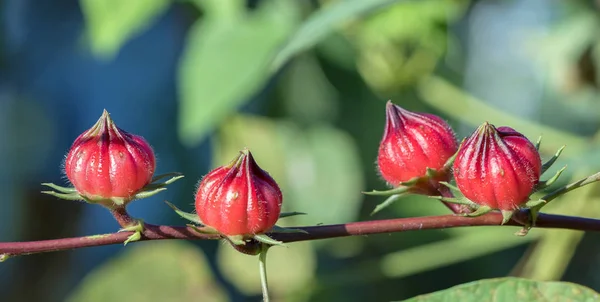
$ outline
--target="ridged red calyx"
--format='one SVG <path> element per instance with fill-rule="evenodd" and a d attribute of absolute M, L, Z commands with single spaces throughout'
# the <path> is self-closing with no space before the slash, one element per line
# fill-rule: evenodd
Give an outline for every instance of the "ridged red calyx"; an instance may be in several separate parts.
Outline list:
<path fill-rule="evenodd" d="M 155 156 L 153 150 L 143 137 L 129 133 L 117 127 L 105 109 L 102 116 L 91 128 L 80 135 L 74 142 L 66 158 L 64 167 L 66 175 L 79 195 L 89 202 L 97 202 L 111 207 L 113 205 L 121 206 L 134 199 L 136 194 L 151 182 L 155 169 Z"/>
<path fill-rule="evenodd" d="M 258 166 L 250 152 L 245 149 L 231 162 L 210 172 L 200 181 L 195 199 L 195 208 L 202 223 L 213 228 L 221 234 L 228 236 L 252 237 L 253 235 L 265 233 L 273 228 L 279 217 L 282 204 L 282 194 L 279 187 L 273 178 L 265 171 Z"/>
<path fill-rule="evenodd" d="M 453 166 L 456 184 L 464 196 L 478 205 L 500 210 L 507 212 L 516 210 L 526 203 L 539 181 L 542 171 L 542 165 L 540 156 L 533 143 L 520 133 L 509 127 L 496 127 L 486 122 L 479 127 L 474 133 L 465 140 L 459 150 Z"/>
<path fill-rule="evenodd" d="M 427 169 L 436 170 L 435 181 L 448 181 L 449 175 L 444 166 L 449 159 L 456 153 L 458 147 L 453 130 L 442 118 L 432 114 L 411 112 L 400 107 L 388 101 L 386 107 L 386 122 L 384 134 L 379 147 L 377 164 L 380 175 L 391 185 L 395 187 L 413 179 L 427 176 Z M 432 195 L 438 194 L 430 182 L 419 183 L 412 189 L 413 193 Z"/>

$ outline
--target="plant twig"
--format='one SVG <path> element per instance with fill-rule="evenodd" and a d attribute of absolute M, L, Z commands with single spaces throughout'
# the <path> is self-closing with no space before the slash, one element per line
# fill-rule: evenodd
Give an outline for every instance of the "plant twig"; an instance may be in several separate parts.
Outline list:
<path fill-rule="evenodd" d="M 358 236 L 429 229 L 439 229 L 472 226 L 485 226 L 500 225 L 502 221 L 502 214 L 494 212 L 478 217 L 466 217 L 454 215 L 430 216 L 356 222 L 344 224 L 301 227 L 294 227 L 305 232 L 281 233 L 272 233 L 268 235 L 272 238 L 283 242 L 293 242 L 351 236 Z M 118 232 L 109 234 L 69 238 L 23 242 L 0 242 L 0 261 L 13 256 L 24 255 L 89 247 L 117 244 L 122 244 L 133 232 Z M 145 224 L 140 241 L 171 239 L 204 240 L 221 238 L 216 234 L 200 233 L 191 227 L 169 226 Z M 556 228 L 587 231 L 600 231 L 600 220 L 579 217 L 545 214 L 540 214 L 536 222 L 536 228 Z M 515 214 L 515 219 L 510 221 L 505 225 L 523 226 L 515 221 L 527 221 L 527 213 L 519 212 Z M 513 236 L 508 232 L 506 236 Z"/>

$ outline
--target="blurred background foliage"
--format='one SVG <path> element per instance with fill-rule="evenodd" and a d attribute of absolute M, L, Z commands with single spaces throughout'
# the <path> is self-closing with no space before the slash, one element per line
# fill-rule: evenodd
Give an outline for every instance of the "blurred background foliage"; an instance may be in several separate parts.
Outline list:
<path fill-rule="evenodd" d="M 131 204 L 131 214 L 157 224 L 184 224 L 161 200 L 168 200 L 191 211 L 195 184 L 211 168 L 228 162 L 241 147 L 250 147 L 259 163 L 283 186 L 285 210 L 310 213 L 283 221 L 287 225 L 333 224 L 359 220 L 444 214 L 448 211 L 440 204 L 422 197 L 407 197 L 373 218 L 368 215 L 381 198 L 360 195 L 361 190 L 385 188 L 375 171 L 377 147 L 383 131 L 385 101 L 389 99 L 410 110 L 435 113 L 449 120 L 462 138 L 484 121 L 512 126 L 533 140 L 543 134 L 542 151 L 546 159 L 564 144 L 568 146 L 553 171 L 568 164 L 563 183 L 600 170 L 600 81 L 597 76 L 600 59 L 600 17 L 598 1 L 386 0 L 178 0 L 7 0 L 0 2 L 0 168 L 1 187 L 0 236 L 1 241 L 34 240 L 112 232 L 119 228 L 104 209 L 40 195 L 40 182 L 64 183 L 60 164 L 75 136 L 92 125 L 105 107 L 122 129 L 145 136 L 152 143 L 159 158 L 157 174 L 177 170 L 187 176 L 158 196 Z M 572 231 L 535 229 L 525 238 L 513 236 L 511 228 L 475 227 L 336 239 L 292 244 L 289 248 L 274 248 L 269 256 L 269 278 L 276 301 L 380 301 L 399 300 L 477 279 L 511 275 L 541 280 L 568 280 L 600 290 L 600 235 Z M 0 296 L 6 301 L 260 301 L 257 259 L 236 252 L 224 243 L 208 242 L 141 242 L 128 247 L 109 246 L 11 259 L 0 267 Z M 600 186 L 590 186 L 572 193 L 544 208 L 549 212 L 598 218 L 600 214 Z"/>

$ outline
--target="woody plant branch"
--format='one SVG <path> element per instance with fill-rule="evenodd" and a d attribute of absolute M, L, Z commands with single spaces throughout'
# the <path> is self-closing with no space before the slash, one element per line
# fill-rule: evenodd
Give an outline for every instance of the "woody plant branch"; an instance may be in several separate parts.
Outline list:
<path fill-rule="evenodd" d="M 392 233 L 421 230 L 476 226 L 501 226 L 503 218 L 499 212 L 491 212 L 477 217 L 466 217 L 460 214 L 436 216 L 416 217 L 366 221 L 342 224 L 294 227 L 299 232 L 276 232 L 266 234 L 274 239 L 285 243 L 352 236 L 359 236 L 388 233 Z M 0 260 L 4 261 L 10 257 L 24 255 L 68 250 L 89 247 L 119 244 L 123 243 L 135 232 L 117 232 L 107 234 L 68 238 L 22 242 L 0 242 Z M 163 240 L 168 239 L 199 240 L 217 240 L 223 238 L 219 234 L 211 233 L 209 229 L 205 227 L 156 225 L 145 223 L 139 241 Z M 535 228 L 554 228 L 587 231 L 600 231 L 600 220 L 587 218 L 539 213 L 535 222 Z M 551 197 L 594 182 L 600 180 L 600 172 L 574 183 L 560 188 L 547 195 Z M 505 226 L 526 226 L 530 220 L 530 210 L 521 210 L 515 214 Z M 118 222 L 125 223 L 133 219 L 124 211 L 112 212 Z M 451 196 L 449 192 L 443 195 Z"/>

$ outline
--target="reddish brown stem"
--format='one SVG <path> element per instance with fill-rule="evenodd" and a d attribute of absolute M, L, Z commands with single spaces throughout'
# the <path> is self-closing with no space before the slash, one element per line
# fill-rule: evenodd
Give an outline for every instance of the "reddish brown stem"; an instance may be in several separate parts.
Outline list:
<path fill-rule="evenodd" d="M 503 217 L 496 212 L 473 218 L 453 215 L 418 217 L 356 222 L 344 224 L 302 227 L 297 227 L 308 233 L 279 233 L 269 234 L 272 238 L 285 242 L 292 242 L 351 236 L 366 235 L 429 229 L 439 229 L 470 226 L 483 226 L 500 225 Z M 128 232 L 122 232 L 103 235 L 25 242 L 6 242 L 0 243 L 0 260 L 13 256 L 106 245 L 123 243 L 132 233 Z M 190 240 L 203 239 L 218 239 L 219 235 L 209 234 L 201 234 L 188 227 L 161 226 L 146 224 L 141 241 L 168 239 L 186 239 Z M 535 227 L 544 228 L 557 228 L 588 231 L 600 231 L 600 220 L 586 218 L 544 214 L 540 214 Z M 526 221 L 527 214 L 520 211 L 517 215 L 518 221 Z M 521 226 L 516 221 L 511 221 L 506 225 Z"/>
<path fill-rule="evenodd" d="M 117 207 L 110 210 L 111 213 L 115 219 L 119 224 L 123 228 L 131 226 L 137 223 L 137 221 L 129 215 L 124 206 L 122 207 Z"/>

